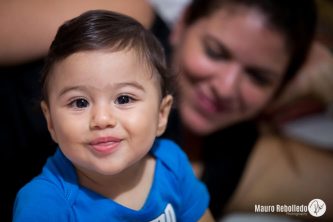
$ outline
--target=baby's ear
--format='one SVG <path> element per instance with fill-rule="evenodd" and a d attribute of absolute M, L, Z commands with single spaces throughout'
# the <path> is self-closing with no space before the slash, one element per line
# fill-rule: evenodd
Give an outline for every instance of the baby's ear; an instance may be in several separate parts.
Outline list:
<path fill-rule="evenodd" d="M 171 95 L 167 95 L 162 99 L 159 112 L 159 118 L 158 123 L 157 136 L 159 136 L 163 134 L 167 126 L 169 114 L 173 103 L 173 98 Z"/>
<path fill-rule="evenodd" d="M 52 139 L 56 142 L 57 142 L 56 135 L 53 125 L 51 116 L 50 111 L 48 104 L 44 101 L 42 101 L 41 104 L 41 108 L 47 123 L 48 130 L 51 135 Z"/>

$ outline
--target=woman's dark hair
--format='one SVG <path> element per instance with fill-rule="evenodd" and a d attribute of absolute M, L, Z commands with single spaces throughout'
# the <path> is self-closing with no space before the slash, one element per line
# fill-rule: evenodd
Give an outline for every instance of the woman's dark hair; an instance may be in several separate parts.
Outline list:
<path fill-rule="evenodd" d="M 278 91 L 292 78 L 300 68 L 306 59 L 315 35 L 317 19 L 317 9 L 314 0 L 193 0 L 189 7 L 185 16 L 185 22 L 188 26 L 201 18 L 207 16 L 224 7 L 234 7 L 243 6 L 253 8 L 259 10 L 267 19 L 267 25 L 282 34 L 285 38 L 287 49 L 291 55 L 288 67 L 287 68 L 282 82 Z"/>
<path fill-rule="evenodd" d="M 164 50 L 160 43 L 151 32 L 143 27 L 139 22 L 128 16 L 105 10 L 90 10 L 64 23 L 59 29 L 51 45 L 47 56 L 45 60 L 41 81 L 42 87 L 42 99 L 48 101 L 48 95 L 49 75 L 53 67 L 56 63 L 77 52 L 95 50 L 104 50 L 117 51 L 129 49 L 134 49 L 137 53 L 139 58 L 143 60 L 143 65 L 148 65 L 152 72 L 157 74 L 160 81 L 162 96 L 171 93 L 172 77 L 168 71 L 166 64 Z"/>

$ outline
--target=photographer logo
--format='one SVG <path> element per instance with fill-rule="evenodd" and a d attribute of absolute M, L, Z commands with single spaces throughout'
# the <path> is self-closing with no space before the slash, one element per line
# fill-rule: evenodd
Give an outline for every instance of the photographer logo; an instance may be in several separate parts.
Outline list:
<path fill-rule="evenodd" d="M 254 208 L 254 212 L 259 213 L 284 213 L 288 215 L 299 216 L 305 216 L 309 214 L 315 217 L 319 217 L 325 214 L 326 210 L 326 205 L 324 201 L 320 199 L 313 199 L 307 204 L 309 205 L 300 204 L 302 205 L 293 204 L 289 205 L 285 204 L 265 205 L 255 204 Z"/>
<path fill-rule="evenodd" d="M 319 217 L 323 215 L 326 211 L 326 205 L 324 201 L 320 199 L 313 199 L 313 200 L 309 202 L 308 207 L 308 211 L 311 215 L 315 217 Z"/>

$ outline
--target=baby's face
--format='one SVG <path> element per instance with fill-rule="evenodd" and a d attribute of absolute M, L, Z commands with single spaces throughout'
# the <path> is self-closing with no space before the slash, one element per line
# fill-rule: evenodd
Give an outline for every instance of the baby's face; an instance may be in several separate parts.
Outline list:
<path fill-rule="evenodd" d="M 49 99 L 49 105 L 42 105 L 44 113 L 48 123 L 49 130 L 53 138 L 59 145 L 64 154 L 69 158 L 78 169 L 85 170 L 105 175 L 114 175 L 133 165 L 145 156 L 151 147 L 156 136 L 162 133 L 167 122 L 167 118 L 171 104 L 172 98 L 168 96 L 162 99 L 158 79 L 145 64 L 141 61 L 133 50 L 116 52 L 102 51 L 79 52 L 72 55 L 55 65 L 50 78 L 48 95 Z"/>

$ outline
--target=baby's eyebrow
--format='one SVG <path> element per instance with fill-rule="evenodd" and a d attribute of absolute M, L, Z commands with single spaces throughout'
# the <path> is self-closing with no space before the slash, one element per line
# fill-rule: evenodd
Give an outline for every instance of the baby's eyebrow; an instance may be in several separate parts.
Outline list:
<path fill-rule="evenodd" d="M 145 90 L 143 86 L 139 82 L 135 81 L 130 81 L 132 82 L 122 82 L 118 83 L 110 84 L 112 88 L 117 89 L 119 89 L 125 87 L 132 87 L 144 92 L 145 92 Z M 84 85 L 74 85 L 76 86 L 71 86 L 65 87 L 60 91 L 59 96 L 61 96 L 69 92 L 70 91 L 88 91 L 91 87 Z"/>
<path fill-rule="evenodd" d="M 114 84 L 114 86 L 116 89 L 119 88 L 127 87 L 128 86 L 136 88 L 142 91 L 145 91 L 144 87 L 141 85 L 143 84 L 141 84 L 136 81 L 131 81 L 133 82 L 123 82 Z"/>
<path fill-rule="evenodd" d="M 65 94 L 70 91 L 83 91 L 87 90 L 88 87 L 79 85 L 77 86 L 73 86 L 65 87 L 62 89 L 61 90 L 59 93 L 59 96 L 61 96 Z"/>

